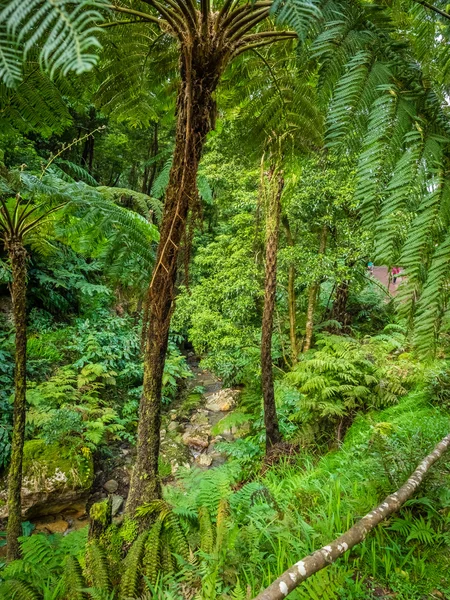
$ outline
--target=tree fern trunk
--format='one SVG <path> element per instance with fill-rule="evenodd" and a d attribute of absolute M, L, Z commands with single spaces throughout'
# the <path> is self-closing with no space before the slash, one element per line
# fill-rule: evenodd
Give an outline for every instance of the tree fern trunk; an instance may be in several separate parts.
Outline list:
<path fill-rule="evenodd" d="M 335 327 L 331 327 L 331 332 L 339 333 L 346 333 L 348 330 L 349 320 L 349 316 L 347 312 L 347 305 L 349 293 L 349 281 L 343 281 L 337 285 L 335 296 L 331 313 L 331 319 L 341 323 L 341 329 L 337 331 Z"/>
<path fill-rule="evenodd" d="M 266 433 L 266 452 L 275 444 L 281 441 L 275 402 L 272 366 L 272 338 L 277 276 L 277 258 L 281 205 L 280 201 L 284 183 L 283 178 L 279 176 L 278 181 L 274 181 L 274 176 L 272 172 L 269 176 L 269 189 L 266 216 L 266 249 L 264 305 L 262 322 L 261 355 L 262 387 L 264 406 L 264 417 Z"/>
<path fill-rule="evenodd" d="M 17 538 L 22 535 L 21 493 L 22 479 L 23 448 L 24 444 L 26 409 L 26 347 L 27 343 L 26 320 L 26 278 L 27 274 L 26 261 L 26 251 L 21 240 L 13 240 L 6 243 L 12 269 L 12 298 L 15 327 L 15 389 L 13 427 L 11 447 L 11 457 L 8 480 L 8 513 L 7 536 L 7 560 L 14 560 L 20 556 L 20 547 Z"/>
<path fill-rule="evenodd" d="M 310 349 L 312 340 L 314 323 L 314 314 L 316 306 L 318 293 L 320 288 L 320 282 L 316 281 L 310 286 L 308 293 L 308 301 L 305 332 L 305 338 L 302 351 L 305 352 Z M 319 246 L 319 255 L 324 254 L 326 246 L 327 234 L 327 227 L 325 224 L 321 230 Z"/>
<path fill-rule="evenodd" d="M 143 393 L 140 404 L 136 461 L 133 471 L 126 511 L 132 515 L 139 504 L 161 497 L 161 488 L 158 473 L 158 460 L 160 443 L 161 397 L 162 382 L 170 323 L 173 307 L 179 250 L 185 230 L 189 210 L 197 201 L 197 171 L 206 136 L 214 126 L 215 104 L 213 97 L 221 72 L 221 61 L 214 56 L 204 58 L 209 49 L 198 44 L 191 48 L 184 48 L 181 64 L 181 84 L 177 101 L 177 126 L 175 150 L 165 201 L 155 268 L 149 288 L 147 300 L 145 332 Z"/>

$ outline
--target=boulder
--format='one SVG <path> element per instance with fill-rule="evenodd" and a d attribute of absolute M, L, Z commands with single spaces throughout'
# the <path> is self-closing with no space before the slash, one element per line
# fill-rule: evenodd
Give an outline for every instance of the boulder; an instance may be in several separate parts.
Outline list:
<path fill-rule="evenodd" d="M 64 448 L 54 444 L 48 444 L 43 440 L 32 440 L 25 443 L 23 458 L 22 507 L 22 514 L 25 519 L 33 518 L 44 515 L 57 514 L 87 499 L 93 480 L 93 460 L 89 451 L 74 455 Z M 6 518 L 8 514 L 6 502 L 7 496 L 6 479 L 0 481 L 0 518 Z"/>
<path fill-rule="evenodd" d="M 107 492 L 111 494 L 115 493 L 118 489 L 119 485 L 117 481 L 113 479 L 111 479 L 104 484 L 103 487 Z"/>
<path fill-rule="evenodd" d="M 207 401 L 205 407 L 208 411 L 217 412 L 227 412 L 231 410 L 235 407 L 238 396 L 240 392 L 237 390 L 229 388 L 225 388 L 207 397 Z"/>
<path fill-rule="evenodd" d="M 203 449 L 208 447 L 209 443 L 209 429 L 199 426 L 190 426 L 186 431 L 182 437 L 183 442 L 186 446 L 190 446 L 199 449 Z"/>
<path fill-rule="evenodd" d="M 111 498 L 112 502 L 112 506 L 111 511 L 112 517 L 116 516 L 119 511 L 123 505 L 124 499 L 123 497 L 119 495 L 113 494 Z"/>

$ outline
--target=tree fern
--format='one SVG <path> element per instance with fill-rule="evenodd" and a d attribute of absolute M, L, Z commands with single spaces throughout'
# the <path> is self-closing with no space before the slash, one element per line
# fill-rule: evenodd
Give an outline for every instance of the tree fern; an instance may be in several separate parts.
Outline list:
<path fill-rule="evenodd" d="M 298 33 L 301 41 L 303 40 L 310 28 L 317 24 L 322 16 L 319 0 L 274 0 L 271 10 L 281 23 L 287 23 L 293 27 Z"/>

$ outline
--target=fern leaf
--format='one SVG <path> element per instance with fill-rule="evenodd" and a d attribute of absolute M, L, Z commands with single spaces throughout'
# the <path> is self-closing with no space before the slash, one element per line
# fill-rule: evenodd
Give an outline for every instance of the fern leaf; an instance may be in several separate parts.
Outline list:
<path fill-rule="evenodd" d="M 0 13 L 0 22 L 5 24 L 7 34 L 22 47 L 24 59 L 32 49 L 40 46 L 39 57 L 41 63 L 53 77 L 58 70 L 65 76 L 71 71 L 79 74 L 90 70 L 97 63 L 97 55 L 95 51 L 101 47 L 97 37 L 99 31 L 97 24 L 103 20 L 102 13 L 92 7 L 101 5 L 102 1 L 93 3 L 87 0 L 77 4 L 63 0 L 57 3 L 50 0 L 10 0 Z M 4 80 L 8 85 L 19 80 L 14 57 L 8 56 L 5 61 L 9 66 L 9 76 Z"/>

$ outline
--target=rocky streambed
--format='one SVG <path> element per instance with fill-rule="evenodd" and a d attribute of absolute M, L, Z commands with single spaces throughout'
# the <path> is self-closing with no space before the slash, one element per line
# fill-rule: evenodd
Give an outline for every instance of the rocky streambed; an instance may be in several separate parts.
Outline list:
<path fill-rule="evenodd" d="M 83 527 L 87 524 L 87 512 L 93 503 L 111 494 L 113 505 L 113 515 L 120 520 L 128 492 L 131 472 L 134 461 L 134 449 L 125 443 L 112 449 L 111 456 L 103 459 L 96 465 L 91 464 L 92 471 L 84 474 L 74 473 L 71 465 L 50 466 L 45 462 L 48 449 L 40 453 L 35 448 L 23 492 L 24 518 L 32 522 L 38 531 L 50 533 L 63 533 Z M 200 368 L 195 357 L 189 356 L 189 363 L 194 375 L 179 401 L 163 415 L 161 434 L 161 452 L 160 473 L 167 484 L 181 467 L 208 469 L 226 462 L 226 456 L 218 450 L 217 444 L 222 441 L 231 441 L 235 435 L 235 431 L 216 425 L 234 409 L 240 389 L 224 388 L 221 381 L 211 373 Z M 6 518 L 6 489 L 4 483 L 0 493 L 0 517 Z M 220 434 L 215 433 L 220 428 Z"/>

